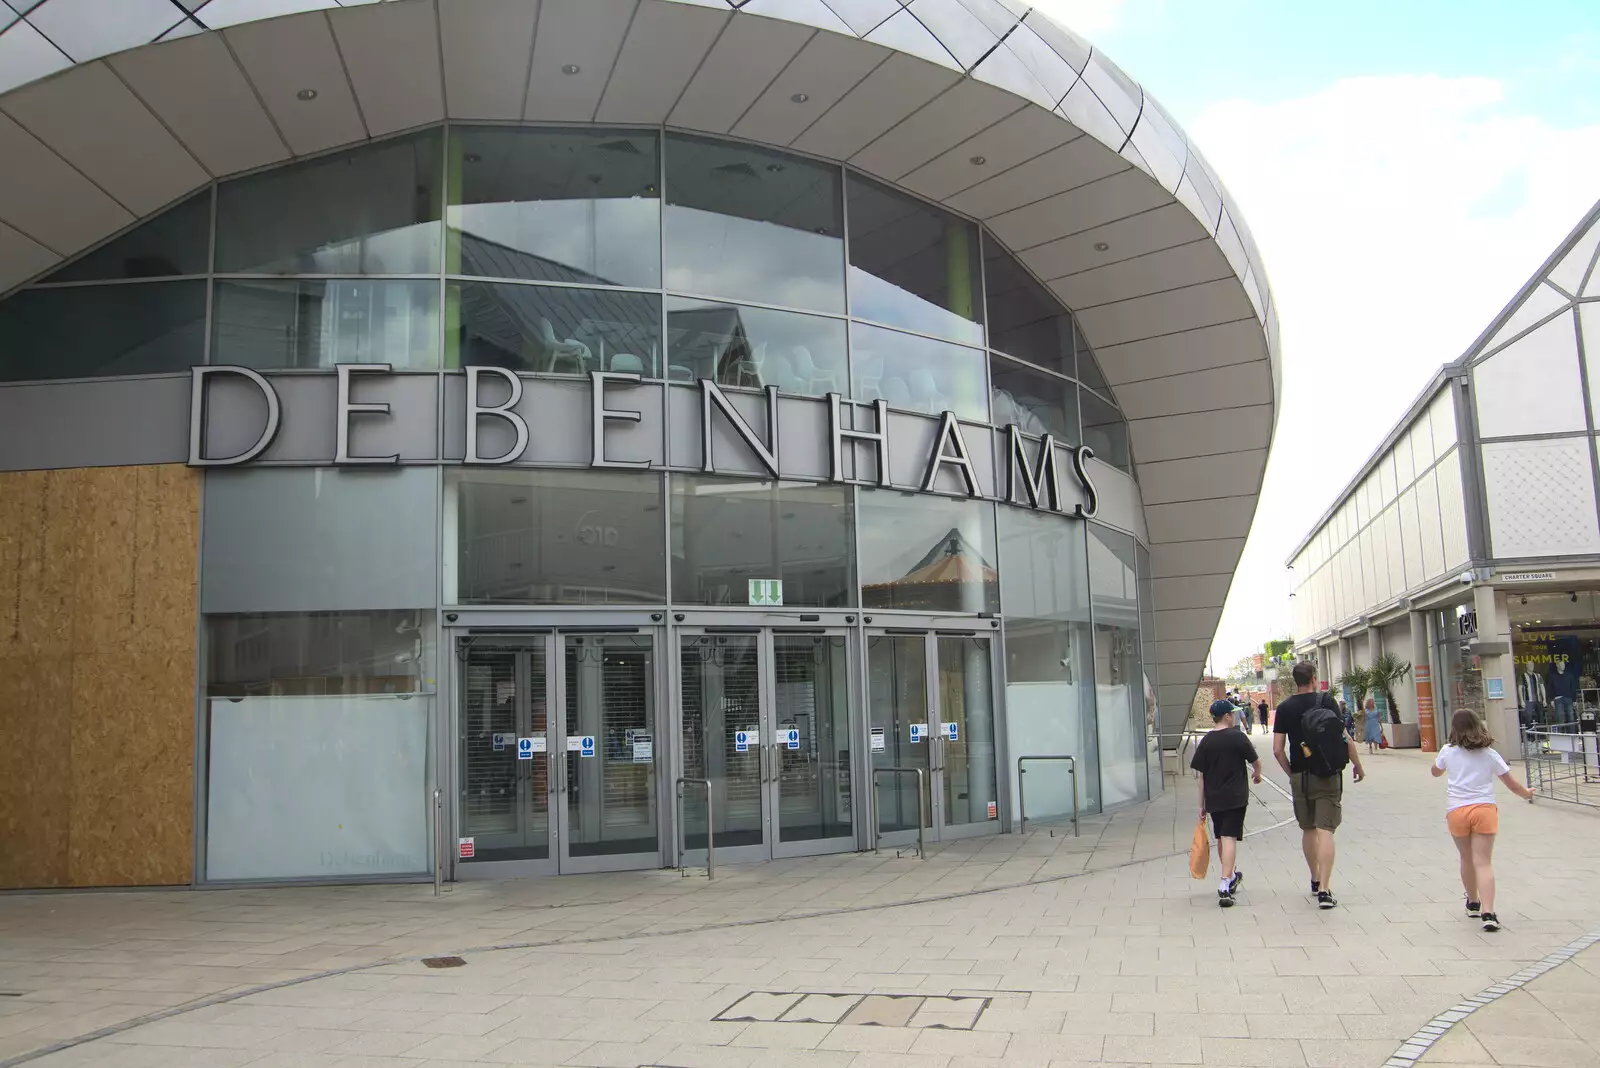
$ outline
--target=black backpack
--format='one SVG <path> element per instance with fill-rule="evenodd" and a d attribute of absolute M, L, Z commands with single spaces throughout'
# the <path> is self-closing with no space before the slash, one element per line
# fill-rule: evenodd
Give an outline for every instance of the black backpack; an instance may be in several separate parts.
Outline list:
<path fill-rule="evenodd" d="M 1324 704 L 1325 697 L 1317 696 L 1315 705 L 1301 714 L 1301 754 L 1307 758 L 1307 771 L 1319 777 L 1329 777 L 1341 774 L 1349 761 L 1345 727 L 1340 713 Z"/>

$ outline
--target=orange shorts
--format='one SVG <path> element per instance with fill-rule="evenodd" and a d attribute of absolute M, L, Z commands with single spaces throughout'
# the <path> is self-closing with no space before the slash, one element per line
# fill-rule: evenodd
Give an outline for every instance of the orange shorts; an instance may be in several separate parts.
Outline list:
<path fill-rule="evenodd" d="M 1492 835 L 1498 833 L 1498 812 L 1497 805 L 1492 803 L 1481 803 L 1460 807 L 1447 812 L 1447 822 L 1450 833 L 1454 838 L 1466 838 L 1473 834 Z"/>

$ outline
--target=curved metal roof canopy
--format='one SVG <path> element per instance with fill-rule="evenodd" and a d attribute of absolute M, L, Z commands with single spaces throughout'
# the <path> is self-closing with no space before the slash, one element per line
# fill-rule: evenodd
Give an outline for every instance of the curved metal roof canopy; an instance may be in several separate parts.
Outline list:
<path fill-rule="evenodd" d="M 0 32 L 0 254 L 0 291 L 17 286 L 215 179 L 444 120 L 649 124 L 729 135 L 837 160 L 979 220 L 1074 311 L 1128 421 L 1151 548 L 1161 719 L 1169 731 L 1185 719 L 1256 504 L 1278 406 L 1277 324 L 1260 259 L 1242 219 L 1216 175 L 1161 108 L 1115 65 L 1077 36 L 1014 0 L 343 0 L 208 0 L 187 16 L 165 0 L 44 0 Z"/>

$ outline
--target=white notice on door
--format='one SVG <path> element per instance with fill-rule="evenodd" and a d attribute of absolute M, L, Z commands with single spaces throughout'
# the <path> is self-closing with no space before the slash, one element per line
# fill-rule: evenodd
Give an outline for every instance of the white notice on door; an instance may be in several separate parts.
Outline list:
<path fill-rule="evenodd" d="M 566 740 L 566 751 L 571 752 L 581 752 L 582 748 L 582 738 L 575 736 L 569 736 Z"/>
<path fill-rule="evenodd" d="M 546 736 L 531 736 L 530 740 L 532 744 L 532 752 L 539 753 L 547 752 L 547 740 Z"/>
<path fill-rule="evenodd" d="M 632 746 L 633 763 L 653 763 L 653 741 L 647 736 L 642 740 L 636 738 Z"/>
<path fill-rule="evenodd" d="M 884 728 L 871 728 L 871 751 L 876 752 L 886 751 L 886 733 Z"/>

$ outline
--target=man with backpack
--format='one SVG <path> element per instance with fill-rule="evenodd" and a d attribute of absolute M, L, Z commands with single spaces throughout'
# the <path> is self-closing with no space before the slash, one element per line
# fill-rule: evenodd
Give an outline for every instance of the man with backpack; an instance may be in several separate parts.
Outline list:
<path fill-rule="evenodd" d="M 1334 835 L 1340 823 L 1344 767 L 1353 766 L 1352 781 L 1361 782 L 1365 775 L 1356 744 L 1346 731 L 1339 709 L 1331 695 L 1316 691 L 1316 665 L 1303 661 L 1292 669 L 1297 692 L 1279 704 L 1275 714 L 1273 748 L 1274 758 L 1289 778 L 1296 819 L 1302 831 L 1302 849 L 1311 874 L 1311 888 L 1320 909 L 1332 909 L 1338 904 L 1330 889 L 1335 856 Z"/>

